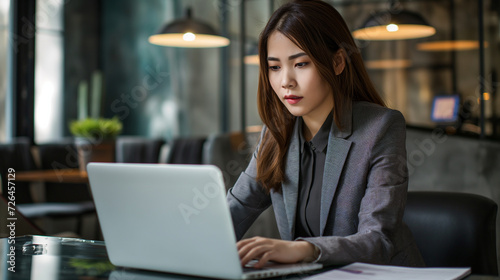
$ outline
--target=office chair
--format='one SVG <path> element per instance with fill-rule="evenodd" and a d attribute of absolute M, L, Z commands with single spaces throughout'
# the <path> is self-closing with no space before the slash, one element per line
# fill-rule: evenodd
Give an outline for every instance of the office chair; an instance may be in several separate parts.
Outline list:
<path fill-rule="evenodd" d="M 132 136 L 119 136 L 116 140 L 116 162 L 129 163 L 159 163 L 159 158 L 160 152 L 162 145 L 166 142 L 162 139 L 152 139 L 140 137 Z"/>
<path fill-rule="evenodd" d="M 54 209 L 60 210 L 46 213 L 44 215 L 54 218 L 58 218 L 73 217 L 77 219 L 77 225 L 76 232 L 81 235 L 83 226 L 83 219 L 85 215 L 91 214 L 95 214 L 95 206 L 88 185 L 84 183 L 65 183 L 45 182 L 45 205 L 52 205 Z M 68 138 L 52 142 L 37 145 L 39 153 L 41 169 L 46 170 L 50 170 L 55 169 L 59 170 L 79 168 L 77 150 L 73 139 Z M 27 211 L 26 206 L 22 210 Z"/>
<path fill-rule="evenodd" d="M 32 221 L 35 219 L 47 217 L 53 218 L 76 217 L 80 219 L 78 225 L 77 232 L 80 233 L 81 229 L 81 215 L 94 212 L 95 208 L 92 201 L 76 202 L 47 202 L 35 203 L 32 198 L 29 182 L 15 181 L 16 190 L 15 194 L 16 208 L 23 216 Z M 4 143 L 0 144 L 0 173 L 2 180 L 2 195 L 7 198 L 7 174 L 3 174 L 10 168 L 14 168 L 16 172 L 23 171 L 28 171 L 36 169 L 31 151 L 31 143 L 29 138 L 17 138 L 8 143 Z M 54 157 L 59 155 L 53 150 L 46 152 L 50 153 L 54 152 Z"/>
<path fill-rule="evenodd" d="M 218 166 L 222 171 L 226 188 L 227 190 L 234 185 L 239 177 L 241 172 L 245 170 L 250 160 L 254 147 L 253 147 L 246 142 L 248 142 L 244 135 L 240 132 L 233 132 L 235 133 L 217 134 L 210 135 L 204 145 L 203 150 L 203 164 L 210 164 Z"/>
<path fill-rule="evenodd" d="M 237 132 L 211 135 L 205 143 L 203 154 L 203 163 L 215 165 L 221 169 L 226 187 L 226 189 L 233 187 L 242 172 L 246 169 L 255 149 L 260 136 L 260 132 L 245 133 Z M 279 232 L 276 223 L 275 215 L 272 207 L 268 207 L 257 219 L 247 231 L 243 238 L 247 238 L 257 236 L 261 236 L 280 239 Z"/>
<path fill-rule="evenodd" d="M 6 198 L 8 182 L 8 172 L 9 168 L 15 169 L 15 172 L 26 171 L 37 169 L 30 150 L 31 144 L 30 139 L 26 137 L 18 137 L 20 138 L 15 138 L 11 141 L 7 143 L 0 143 L 0 176 L 2 179 L 2 193 Z M 33 200 L 31 196 L 30 185 L 28 182 L 15 181 L 16 193 L 15 192 L 16 204 L 33 203 Z"/>
<path fill-rule="evenodd" d="M 427 267 L 471 267 L 472 274 L 498 275 L 496 248 L 496 218 L 498 207 L 496 203 L 490 199 L 479 195 L 462 193 L 440 192 L 408 192 L 407 203 L 403 220 L 410 228 Z"/>
<path fill-rule="evenodd" d="M 79 169 L 77 150 L 73 139 L 69 138 L 56 141 L 37 145 L 40 159 L 40 166 L 42 170 L 55 170 L 63 172 L 66 169 Z M 92 199 L 89 189 L 86 183 L 61 183 L 45 182 L 45 200 L 48 202 L 72 202 L 91 201 Z"/>
<path fill-rule="evenodd" d="M 204 137 L 199 137 L 197 138 L 177 138 L 173 140 L 170 146 L 170 150 L 168 158 L 166 163 L 173 164 L 202 164 L 203 148 L 206 138 Z"/>

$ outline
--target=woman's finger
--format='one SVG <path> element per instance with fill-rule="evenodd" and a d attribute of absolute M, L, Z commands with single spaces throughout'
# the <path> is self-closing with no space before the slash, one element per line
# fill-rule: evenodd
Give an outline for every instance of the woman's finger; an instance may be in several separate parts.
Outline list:
<path fill-rule="evenodd" d="M 266 251 L 266 252 L 262 254 L 259 260 L 254 266 L 256 268 L 262 268 L 271 258 L 273 254 L 273 252 L 271 251 Z"/>
<path fill-rule="evenodd" d="M 249 239 L 244 239 L 242 240 L 237 242 L 237 247 L 238 251 L 243 247 L 249 243 L 253 242 Z"/>
<path fill-rule="evenodd" d="M 243 256 L 247 254 L 250 249 L 254 247 L 266 244 L 269 244 L 270 239 L 266 238 L 258 237 L 255 237 L 248 239 L 238 242 L 238 246 L 237 246 L 240 259 L 244 257 Z"/>
<path fill-rule="evenodd" d="M 241 244 L 238 249 L 238 253 L 241 260 L 242 259 L 247 255 L 250 250 L 256 246 L 255 242 L 252 240 L 247 240 L 246 242 L 242 243 Z"/>
<path fill-rule="evenodd" d="M 237 242 L 237 248 L 238 250 L 242 248 L 244 246 L 250 243 L 256 242 L 257 241 L 261 239 L 266 239 L 268 238 L 258 237 L 260 236 L 255 236 L 250 238 L 241 240 Z"/>
<path fill-rule="evenodd" d="M 248 263 L 250 261 L 257 258 L 261 258 L 261 257 L 265 252 L 270 250 L 272 248 L 266 245 L 256 245 L 258 246 L 253 246 L 250 248 L 246 248 L 249 250 L 244 254 L 240 255 L 240 257 L 242 265 L 244 265 Z"/>

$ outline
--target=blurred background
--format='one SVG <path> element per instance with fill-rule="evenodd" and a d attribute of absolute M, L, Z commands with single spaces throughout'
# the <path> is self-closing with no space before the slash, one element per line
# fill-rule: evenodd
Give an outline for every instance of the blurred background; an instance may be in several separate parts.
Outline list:
<path fill-rule="evenodd" d="M 21 186 L 21 171 L 48 170 L 62 176 L 61 168 L 84 170 L 68 179 L 42 177 L 40 173 L 24 174 L 25 192 L 19 187 L 16 199 L 32 206 L 37 202 L 92 202 L 88 189 L 85 169 L 72 137 L 80 136 L 69 128 L 74 120 L 106 118 L 118 121 L 111 124 L 115 135 L 119 134 L 112 162 L 207 163 L 218 165 L 224 173 L 226 186 L 230 188 L 248 162 L 261 125 L 256 102 L 259 69 L 255 57 L 259 34 L 273 11 L 286 1 L 264 0 L 0 0 L 0 173 L 6 198 L 7 168 L 15 168 Z M 369 0 L 327 0 L 341 13 L 355 37 L 372 81 L 389 106 L 402 112 L 407 122 L 407 146 L 410 181 L 409 190 L 451 191 L 479 194 L 500 203 L 500 125 L 499 121 L 500 101 L 498 97 L 500 57 L 500 2 L 496 0 L 473 1 L 461 0 L 419 0 L 397 1 Z M 152 44 L 149 39 L 164 26 L 187 17 L 188 9 L 192 18 L 204 22 L 229 41 L 229 45 L 216 48 L 181 48 Z M 50 234 L 70 230 L 88 238 L 100 238 L 96 225 L 93 205 L 79 205 L 78 215 L 93 213 L 93 219 L 79 228 L 38 223 L 44 232 Z M 264 236 L 276 234 L 271 213 L 255 232 Z M 422 27 L 430 33 L 408 38 L 416 30 L 407 30 L 405 24 Z M 401 20 L 396 26 L 384 22 L 389 16 Z M 377 25 L 383 27 L 366 38 L 369 28 Z M 23 146 L 26 158 L 13 150 Z M 385 34 L 391 37 L 383 39 L 376 37 Z M 78 189 L 68 184 L 80 183 Z M 67 184 L 57 187 L 49 183 Z M 497 233 L 500 227 L 497 217 Z"/>
<path fill-rule="evenodd" d="M 102 82 L 102 104 L 99 110 L 104 117 L 118 116 L 123 122 L 123 134 L 171 139 L 177 136 L 207 135 L 211 133 L 241 130 L 243 126 L 261 125 L 256 105 L 258 65 L 241 62 L 243 56 L 251 55 L 255 48 L 259 34 L 273 10 L 285 1 L 261 0 L 151 0 L 147 1 L 129 0 L 120 1 L 112 0 L 26 0 L 18 1 L 0 0 L 0 73 L 0 141 L 19 136 L 29 136 L 38 144 L 70 135 L 67 122 L 78 118 L 77 113 L 79 85 L 85 81 L 90 88 L 93 77 L 98 74 Z M 458 95 L 460 105 L 457 122 L 446 124 L 450 133 L 484 134 L 487 138 L 498 139 L 500 135 L 498 124 L 499 101 L 496 95 L 498 81 L 500 22 L 498 1 L 484 1 L 483 27 L 479 28 L 478 1 L 455 0 L 431 1 L 396 1 L 396 7 L 418 13 L 437 31 L 433 36 L 418 39 L 377 41 L 359 40 L 358 44 L 375 85 L 390 107 L 401 110 L 410 126 L 434 128 L 443 124 L 431 119 L 434 97 L 442 95 Z M 230 40 L 229 46 L 221 48 L 174 48 L 150 44 L 147 39 L 166 23 L 184 17 L 188 8 L 192 9 L 192 17 L 207 23 Z M 354 32 L 374 13 L 390 9 L 391 1 L 333 1 L 328 2 L 338 9 Z M 426 43 L 437 43 L 447 41 L 465 41 L 472 44 L 463 48 L 443 47 L 437 50 L 425 50 Z M 484 59 L 479 56 L 479 29 L 484 33 Z M 484 103 L 481 107 L 481 82 L 483 86 Z M 480 61 L 484 62 L 484 74 L 480 74 Z M 479 130 L 484 121 L 484 131 Z"/>

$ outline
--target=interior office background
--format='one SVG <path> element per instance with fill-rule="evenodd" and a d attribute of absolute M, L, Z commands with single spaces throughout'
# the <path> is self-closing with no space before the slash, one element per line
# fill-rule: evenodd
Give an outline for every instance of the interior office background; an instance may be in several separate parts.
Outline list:
<path fill-rule="evenodd" d="M 100 72 L 103 78 L 103 99 L 101 113 L 103 117 L 118 116 L 124 123 L 123 135 L 134 135 L 163 138 L 168 141 L 176 137 L 194 137 L 242 130 L 244 126 L 261 125 L 256 104 L 258 66 L 242 63 L 242 58 L 254 49 L 260 32 L 275 8 L 285 1 L 272 0 L 46 0 L 0 0 L 0 142 L 19 136 L 31 136 L 36 144 L 70 136 L 68 122 L 77 118 L 78 88 L 82 81 L 89 83 L 95 73 Z M 483 195 L 500 203 L 500 129 L 498 119 L 500 106 L 498 96 L 500 56 L 500 3 L 496 0 L 485 0 L 482 11 L 478 7 L 478 1 L 456 0 L 410 0 L 397 2 L 406 9 L 420 13 L 438 32 L 429 38 L 396 41 L 357 41 L 373 82 L 390 107 L 400 110 L 408 123 L 407 144 L 410 173 L 410 190 L 440 190 L 469 192 Z M 192 8 L 194 17 L 209 23 L 232 41 L 228 47 L 220 49 L 184 49 L 163 47 L 150 44 L 147 39 L 164 24 L 184 16 L 188 7 Z M 390 0 L 329 0 L 343 15 L 351 31 L 357 29 L 373 12 L 388 9 Z M 431 120 L 432 101 L 436 95 L 460 95 L 462 124 L 438 124 Z M 485 45 L 483 60 L 478 49 L 432 52 L 419 49 L 422 43 L 447 40 L 479 40 L 479 30 L 484 31 Z M 483 13 L 483 28 L 479 24 L 479 12 Z M 481 91 L 485 101 L 481 107 Z M 480 72 L 480 60 L 485 64 Z M 485 129 L 480 131 L 482 121 Z"/>
<path fill-rule="evenodd" d="M 69 136 L 68 122 L 77 118 L 78 85 L 83 81 L 90 83 L 94 72 L 101 71 L 103 78 L 102 117 L 118 116 L 124 123 L 124 134 L 171 139 L 178 136 L 206 135 L 242 129 L 241 88 L 241 11 L 243 6 L 245 21 L 245 52 L 250 53 L 255 47 L 259 34 L 273 10 L 285 1 L 259 0 L 219 0 L 121 0 L 21 0 L 15 5 L 26 11 L 21 19 L 14 19 L 14 0 L 0 0 L 0 70 L 0 141 L 24 134 L 18 123 L 30 115 L 20 115 L 18 104 L 24 101 L 23 95 L 33 95 L 34 111 L 34 139 L 37 144 Z M 401 110 L 410 126 L 432 128 L 437 126 L 430 119 L 433 97 L 437 95 L 458 94 L 469 111 L 463 132 L 477 134 L 480 120 L 479 83 L 484 82 L 486 93 L 484 105 L 485 127 L 484 134 L 490 138 L 500 138 L 497 119 L 499 103 L 497 96 L 499 56 L 499 1 L 484 0 L 485 76 L 479 76 L 479 50 L 433 52 L 418 50 L 421 43 L 446 40 L 478 40 L 478 1 L 452 0 L 434 1 L 412 0 L 398 2 L 406 9 L 420 13 L 437 31 L 436 35 L 421 39 L 394 41 L 357 41 L 375 85 L 390 107 Z M 164 24 L 184 16 L 187 8 L 192 8 L 194 17 L 209 23 L 231 40 L 231 44 L 225 49 L 184 49 L 164 47 L 150 44 L 147 39 Z M 389 1 L 355 1 L 329 0 L 345 18 L 352 31 L 375 11 L 388 9 Z M 261 125 L 256 104 L 258 66 L 244 64 L 245 125 Z M 26 51 L 27 45 L 33 49 L 33 87 L 22 88 L 16 81 L 28 66 L 19 60 L 19 52 Z M 399 65 L 376 65 L 382 61 L 400 61 Z M 12 30 L 17 23 L 17 34 Z"/>

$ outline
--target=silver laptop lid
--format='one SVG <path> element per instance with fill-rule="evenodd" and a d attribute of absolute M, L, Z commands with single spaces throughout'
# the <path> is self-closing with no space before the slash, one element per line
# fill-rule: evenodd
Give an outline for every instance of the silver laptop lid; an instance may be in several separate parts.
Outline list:
<path fill-rule="evenodd" d="M 87 168 L 91 187 L 102 231 L 110 260 L 114 265 L 135 268 L 219 278 L 236 279 L 242 277 L 242 270 L 236 246 L 236 241 L 225 193 L 222 175 L 218 167 L 207 165 L 172 165 L 150 164 L 90 163 Z"/>

